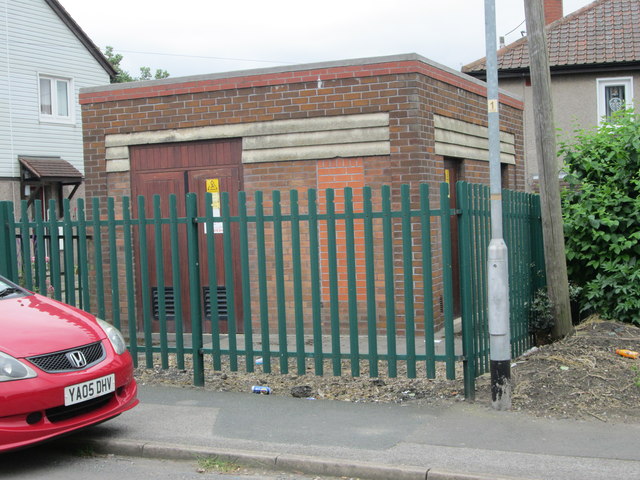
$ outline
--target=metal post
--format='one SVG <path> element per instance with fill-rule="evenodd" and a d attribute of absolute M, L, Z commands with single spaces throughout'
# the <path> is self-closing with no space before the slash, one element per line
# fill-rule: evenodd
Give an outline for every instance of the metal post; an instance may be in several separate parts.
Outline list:
<path fill-rule="evenodd" d="M 508 252 L 503 238 L 500 157 L 499 100 L 497 66 L 496 23 L 495 0 L 485 0 L 485 24 L 487 63 L 487 93 L 489 140 L 490 176 L 491 238 L 488 250 L 488 304 L 490 347 L 490 360 L 492 407 L 497 410 L 507 410 L 511 408 L 511 392 L 510 369 L 511 357 L 509 315 Z"/>

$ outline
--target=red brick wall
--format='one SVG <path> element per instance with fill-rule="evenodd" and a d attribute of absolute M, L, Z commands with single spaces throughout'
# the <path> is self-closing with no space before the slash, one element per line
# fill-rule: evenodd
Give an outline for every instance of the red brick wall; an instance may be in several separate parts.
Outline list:
<path fill-rule="evenodd" d="M 306 189 L 332 187 L 342 196 L 341 187 L 352 184 L 356 196 L 361 195 L 361 185 L 371 185 L 379 202 L 379 185 L 392 185 L 392 209 L 400 209 L 400 184 L 407 183 L 412 186 L 412 208 L 418 207 L 418 184 L 426 182 L 431 185 L 432 202 L 436 201 L 437 186 L 443 179 L 443 158 L 435 154 L 433 116 L 436 114 L 486 127 L 486 100 L 484 87 L 466 78 L 418 61 L 404 61 L 378 64 L 206 80 L 181 83 L 161 82 L 147 86 L 81 93 L 85 148 L 86 191 L 88 197 L 120 196 L 130 194 L 129 173 L 106 173 L 104 135 L 254 122 L 382 112 L 389 113 L 390 156 L 249 164 L 243 165 L 243 187 L 252 206 L 254 192 L 265 191 L 265 208 L 270 212 L 272 190 L 283 190 L 283 214 L 288 212 L 288 191 L 293 188 L 300 190 L 301 211 L 306 204 Z M 522 103 L 509 97 L 501 97 L 501 129 L 515 136 L 518 165 L 510 168 L 515 188 L 524 189 L 522 119 Z M 462 166 L 463 180 L 488 183 L 488 163 L 464 160 Z M 434 307 L 439 311 L 439 296 L 442 289 L 440 253 L 434 249 Z M 403 315 L 402 276 L 396 275 L 398 300 L 396 304 L 399 314 Z M 323 262 L 323 300 L 329 298 L 326 283 L 327 265 Z M 309 276 L 304 274 L 305 304 L 308 300 Z M 417 294 L 416 314 L 420 315 L 425 307 Z M 292 287 L 289 263 L 285 265 L 288 287 Z M 251 251 L 252 278 L 255 279 L 255 252 Z M 341 271 L 338 287 L 344 289 L 347 281 Z M 267 270 L 272 272 L 273 258 L 268 258 Z M 398 237 L 393 245 L 397 252 L 401 245 Z M 422 286 L 417 279 L 416 293 Z M 358 257 L 357 263 L 361 269 L 362 258 Z M 273 242 L 273 236 L 268 233 L 267 240 Z M 341 244 L 338 255 L 344 256 Z"/>
<path fill-rule="evenodd" d="M 349 187 L 353 188 L 353 206 L 354 212 L 362 212 L 363 204 L 362 189 L 365 185 L 365 174 L 362 157 L 351 159 L 342 159 L 322 160 L 318 162 L 317 171 L 318 185 L 321 209 L 319 213 L 326 213 L 326 189 L 334 189 L 335 193 L 334 202 L 335 213 L 345 213 L 345 207 L 344 188 Z M 341 298 L 347 298 L 348 292 L 347 272 L 346 265 L 347 259 L 346 228 L 343 220 L 336 223 L 336 240 L 335 244 L 338 267 L 337 286 Z M 365 283 L 364 234 L 364 225 L 362 220 L 354 221 L 355 266 L 359 279 L 358 284 L 358 301 L 366 300 Z M 322 301 L 328 302 L 330 297 L 329 284 L 329 264 L 328 260 L 329 246 L 327 239 L 327 226 L 324 222 L 320 227 L 320 248 L 322 283 Z"/>

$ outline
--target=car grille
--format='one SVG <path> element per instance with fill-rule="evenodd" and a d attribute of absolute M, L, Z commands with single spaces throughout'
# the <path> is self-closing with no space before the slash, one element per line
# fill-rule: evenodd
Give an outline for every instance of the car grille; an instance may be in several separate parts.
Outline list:
<path fill-rule="evenodd" d="M 32 363 L 42 370 L 48 373 L 56 373 L 81 370 L 89 367 L 98 363 L 104 359 L 106 355 L 102 342 L 97 342 L 92 344 L 63 351 L 37 356 L 26 358 Z M 67 354 L 72 352 L 81 352 L 86 360 L 86 365 L 79 368 L 73 365 L 69 359 Z"/>
<path fill-rule="evenodd" d="M 110 393 L 84 402 L 69 406 L 62 406 L 49 409 L 45 411 L 45 413 L 50 422 L 54 423 L 66 420 L 85 414 L 98 409 L 109 403 L 110 400 L 114 397 L 115 393 Z"/>

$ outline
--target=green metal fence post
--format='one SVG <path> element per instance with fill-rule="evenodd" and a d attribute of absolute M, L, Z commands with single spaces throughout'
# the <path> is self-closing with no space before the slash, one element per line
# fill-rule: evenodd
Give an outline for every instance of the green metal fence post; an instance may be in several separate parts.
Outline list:
<path fill-rule="evenodd" d="M 229 198 L 228 192 L 221 192 L 221 211 L 223 227 L 223 244 L 224 262 L 225 286 L 228 314 L 228 334 L 230 365 L 230 371 L 238 371 L 237 329 L 236 328 L 237 315 L 235 305 L 235 289 L 234 276 L 240 272 L 235 272 L 233 257 L 232 227 L 231 222 Z"/>
<path fill-rule="evenodd" d="M 109 266 L 112 310 L 111 315 L 115 327 L 121 328 L 119 271 L 118 250 L 116 239 L 115 205 L 113 198 L 107 198 L 107 233 L 109 249 Z M 103 271 L 102 254 L 101 227 L 100 214 L 97 200 L 94 204 L 94 232 L 96 252 L 96 270 L 101 276 Z M 124 253 L 132 257 L 130 237 L 130 221 L 123 221 L 128 227 L 123 227 Z M 135 317 L 132 302 L 128 306 L 129 318 L 129 332 L 135 331 Z M 105 312 L 104 297 L 104 284 L 100 279 L 98 294 L 98 300 L 101 310 Z M 131 264 L 125 260 L 125 276 L 127 286 L 132 286 L 132 269 L 126 266 Z M 122 204 L 124 218 L 129 218 L 128 207 L 128 197 Z M 137 353 L 136 347 L 137 341 L 133 336 L 130 350 Z M 130 297 L 133 298 L 133 288 L 127 288 Z"/>
<path fill-rule="evenodd" d="M 75 283 L 74 247 L 73 246 L 73 227 L 70 214 L 70 205 L 69 201 L 66 197 L 63 201 L 63 237 L 65 281 L 65 294 L 66 302 L 71 305 L 76 306 Z"/>
<path fill-rule="evenodd" d="M 243 320 L 245 344 L 246 372 L 254 372 L 254 353 L 252 323 L 251 293 L 251 284 L 249 262 L 248 218 L 247 214 L 246 197 L 246 192 L 240 191 L 238 195 L 239 229 L 240 245 L 239 243 L 242 280 Z"/>
<path fill-rule="evenodd" d="M 188 264 L 191 321 L 192 335 L 193 378 L 195 386 L 204 386 L 203 340 L 202 335 L 203 331 L 202 324 L 202 304 L 200 280 L 199 249 L 199 225 L 197 221 L 197 199 L 195 193 L 188 193 L 186 196 L 186 224 L 187 230 Z"/>
<path fill-rule="evenodd" d="M 277 310 L 278 324 L 279 349 L 280 369 L 281 373 L 287 374 L 289 372 L 288 361 L 287 326 L 285 295 L 285 286 L 283 244 L 282 215 L 281 210 L 281 196 L 279 191 L 273 191 L 272 195 L 274 226 L 274 244 L 276 283 Z"/>
<path fill-rule="evenodd" d="M 221 370 L 220 336 L 220 323 L 218 293 L 217 263 L 216 252 L 215 224 L 213 220 L 213 195 L 210 191 L 205 194 L 205 220 L 207 247 L 207 261 L 209 297 L 209 307 L 212 336 L 212 346 L 211 350 L 214 370 Z M 178 246 L 176 237 L 176 247 L 174 257 L 178 257 L 177 252 Z M 180 268 L 178 265 L 173 268 Z"/>
<path fill-rule="evenodd" d="M 87 241 L 87 223 L 85 217 L 85 206 L 84 199 L 79 198 L 77 202 L 77 209 L 78 213 L 77 218 L 78 246 L 79 290 L 81 304 L 81 308 L 87 312 L 91 311 L 90 299 L 91 297 L 89 289 L 89 267 Z"/>
<path fill-rule="evenodd" d="M 151 317 L 151 309 L 149 269 L 147 230 L 147 225 L 145 203 L 145 198 L 142 196 L 138 196 L 138 239 L 140 270 L 140 278 L 141 290 L 140 294 L 142 301 L 142 312 L 144 332 L 145 350 L 145 359 L 147 368 L 153 368 L 153 347 Z"/>
<path fill-rule="evenodd" d="M 358 333 L 357 288 L 355 246 L 354 217 L 353 198 L 353 191 L 351 187 L 345 187 L 344 194 L 345 228 L 348 296 L 349 324 L 350 352 L 351 374 L 356 377 L 360 375 L 360 357 Z"/>
<path fill-rule="evenodd" d="M 320 266 L 319 259 L 318 217 L 317 210 L 317 194 L 315 189 L 309 189 L 307 198 L 308 202 L 309 234 L 310 269 L 311 281 L 313 336 L 315 374 L 320 376 L 323 375 L 323 352 L 321 316 Z"/>
<path fill-rule="evenodd" d="M 270 342 L 269 319 L 269 305 L 267 287 L 266 258 L 264 216 L 263 199 L 263 195 L 261 191 L 255 191 L 255 198 L 256 228 L 256 238 L 259 294 L 261 342 L 262 342 L 263 372 L 267 373 L 271 373 L 271 359 Z"/>
<path fill-rule="evenodd" d="M 429 199 L 429 188 L 428 184 L 421 184 L 420 189 L 420 198 L 421 206 L 420 210 L 422 266 L 423 274 L 422 280 L 423 284 L 424 320 L 426 364 L 426 376 L 431 379 L 436 377 L 435 358 L 435 333 L 433 303 L 432 250 L 431 231 L 431 211 Z"/>
<path fill-rule="evenodd" d="M 16 235 L 16 226 L 14 208 L 13 202 L 7 202 L 7 224 L 9 236 L 9 240 L 8 245 L 9 249 L 10 261 L 11 279 L 17 283 L 19 281 L 18 258 Z"/>
<path fill-rule="evenodd" d="M 391 203 L 391 188 L 387 185 L 382 185 L 382 196 L 383 239 L 384 276 L 385 290 L 386 314 L 387 351 L 388 371 L 389 378 L 395 378 L 397 375 L 397 360 L 395 304 L 395 275 L 393 249 L 393 233 Z"/>
<path fill-rule="evenodd" d="M 305 338 L 302 286 L 301 244 L 300 239 L 300 219 L 298 197 L 298 190 L 290 190 L 291 231 L 292 257 L 293 280 L 294 300 L 295 330 L 296 342 L 296 359 L 298 376 L 306 374 L 305 348 Z"/>
<path fill-rule="evenodd" d="M 103 255 L 102 248 L 102 235 L 99 199 L 94 197 L 92 200 L 92 217 L 91 222 L 92 228 L 93 252 L 95 279 L 95 290 L 98 316 L 104 320 L 106 317 L 106 313 L 104 293 Z M 115 224 L 113 227 L 114 244 L 110 246 L 110 251 L 115 248 Z M 111 278 L 117 278 L 117 274 L 111 269 L 110 274 Z M 121 328 L 120 321 L 116 324 L 114 319 L 114 325 L 119 329 Z M 112 299 L 112 305 L 119 305 L 119 300 L 116 304 L 116 299 Z M 107 232 L 110 236 L 112 230 L 110 227 Z"/>
<path fill-rule="evenodd" d="M 469 400 L 475 400 L 475 370 L 476 358 L 474 346 L 474 340 L 475 332 L 472 313 L 472 293 L 473 287 L 471 263 L 471 247 L 474 242 L 471 230 L 471 212 L 469 194 L 469 185 L 465 182 L 458 182 L 456 186 L 456 196 L 461 214 L 459 218 L 459 243 L 458 241 L 460 264 L 461 294 L 462 326 L 463 366 L 463 374 L 465 398 Z"/>
<path fill-rule="evenodd" d="M 16 230 L 14 210 L 14 206 L 12 202 L 0 202 L 0 241 L 0 245 L 6 246 L 1 253 L 6 263 L 3 267 L 0 260 L 0 273 L 4 272 L 9 279 L 17 283 L 20 281 L 18 267 L 18 257 L 16 243 Z"/>
<path fill-rule="evenodd" d="M 337 266 L 337 252 L 336 223 L 334 189 L 328 188 L 325 196 L 327 224 L 326 232 L 328 272 L 329 276 L 329 290 L 331 337 L 331 352 L 333 372 L 333 376 L 341 376 L 341 370 L 340 320 L 339 307 L 338 281 Z"/>
<path fill-rule="evenodd" d="M 177 198 L 175 194 L 170 194 L 169 199 L 170 244 L 172 253 L 171 257 L 172 271 L 172 278 L 174 301 L 175 328 L 177 367 L 179 369 L 184 369 L 184 349 L 183 326 L 184 318 L 183 313 L 182 288 L 180 258 L 178 254 L 180 246 L 179 241 L 178 226 L 177 203 Z"/>
<path fill-rule="evenodd" d="M 53 297 L 58 300 L 62 300 L 62 275 L 60 261 L 59 224 L 57 220 L 57 211 L 55 202 L 52 198 L 49 202 L 49 207 L 48 211 L 49 219 L 48 223 L 50 236 L 49 249 L 50 283 L 54 290 Z M 46 257 L 38 257 L 39 267 L 46 271 Z M 40 294 L 46 295 L 49 293 L 46 288 Z"/>
<path fill-rule="evenodd" d="M 404 301 L 405 311 L 405 335 L 407 362 L 407 374 L 408 378 L 416 378 L 416 373 L 415 322 L 413 276 L 413 255 L 412 246 L 413 242 L 411 220 L 411 206 L 410 189 L 409 185 L 403 184 L 401 188 L 402 251 L 403 257 Z"/>
<path fill-rule="evenodd" d="M 42 203 L 39 199 L 34 202 L 34 214 L 36 226 L 35 231 L 35 239 L 36 245 L 34 251 L 36 274 L 36 288 L 40 294 L 45 295 L 47 294 L 46 278 L 46 270 L 44 262 L 46 248 L 45 243 L 45 223 L 42 214 Z"/>
<path fill-rule="evenodd" d="M 126 285 L 130 287 L 134 286 L 133 267 L 133 253 L 134 245 L 132 239 L 132 226 L 130 200 L 126 195 L 122 200 L 124 252 Z M 127 295 L 128 328 L 129 332 L 129 348 L 134 361 L 134 365 L 138 366 L 138 350 L 137 325 L 135 293 L 135 288 L 127 288 Z M 114 206 L 112 202 L 109 203 L 109 219 L 113 217 Z M 117 253 L 114 248 L 112 255 L 112 259 L 116 257 Z M 114 309 L 118 309 L 120 305 L 114 305 Z"/>
<path fill-rule="evenodd" d="M 363 189 L 363 209 L 364 219 L 365 261 L 366 281 L 367 303 L 367 323 L 368 345 L 369 369 L 371 378 L 379 376 L 378 368 L 377 316 L 375 278 L 374 249 L 373 222 L 372 201 L 372 194 L 371 187 L 365 186 Z"/>
<path fill-rule="evenodd" d="M 153 195 L 153 216 L 156 281 L 158 301 L 158 312 L 160 343 L 160 349 L 161 365 L 164 370 L 169 367 L 168 354 L 167 322 L 166 309 L 165 277 L 164 272 L 165 267 L 164 262 L 164 250 L 162 228 L 162 217 L 160 199 L 160 195 Z"/>
<path fill-rule="evenodd" d="M 31 258 L 31 231 L 29 218 L 27 200 L 21 200 L 20 240 L 22 257 L 22 263 L 23 285 L 29 290 L 33 290 L 34 281 Z"/>
<path fill-rule="evenodd" d="M 8 221 L 7 221 L 9 213 L 8 202 L 2 201 L 0 204 L 0 273 L 4 275 L 14 282 L 15 280 L 10 263 L 11 254 L 10 253 L 9 246 L 11 242 L 12 235 L 8 228 Z"/>
<path fill-rule="evenodd" d="M 440 218 L 442 237 L 443 294 L 444 320 L 445 335 L 446 375 L 447 379 L 455 379 L 455 347 L 453 319 L 453 297 L 452 274 L 451 233 L 450 225 L 451 217 L 451 213 L 449 201 L 449 188 L 447 183 L 440 184 Z"/>

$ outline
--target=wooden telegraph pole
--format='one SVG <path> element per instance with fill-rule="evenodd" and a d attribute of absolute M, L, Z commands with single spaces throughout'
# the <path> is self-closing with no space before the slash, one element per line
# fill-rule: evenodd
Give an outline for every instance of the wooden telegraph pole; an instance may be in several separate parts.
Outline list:
<path fill-rule="evenodd" d="M 533 108 L 537 157 L 540 183 L 543 234 L 547 280 L 547 289 L 556 323 L 551 333 L 556 340 L 571 334 L 573 329 L 571 319 L 563 226 L 560 198 L 559 173 L 550 87 L 550 77 L 542 0 L 525 0 L 525 12 L 530 62 L 530 73 L 533 92 Z"/>

